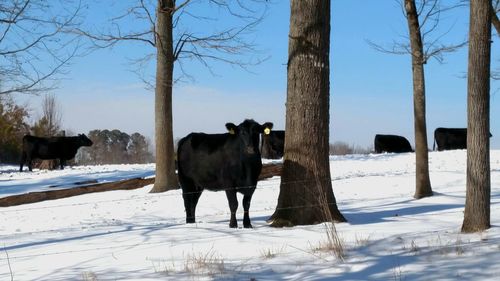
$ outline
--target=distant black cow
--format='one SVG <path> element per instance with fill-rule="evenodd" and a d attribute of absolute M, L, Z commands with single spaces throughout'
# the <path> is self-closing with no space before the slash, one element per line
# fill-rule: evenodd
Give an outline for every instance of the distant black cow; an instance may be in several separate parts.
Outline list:
<path fill-rule="evenodd" d="M 413 152 L 412 148 L 408 140 L 404 137 L 396 135 L 383 135 L 377 134 L 374 140 L 374 144 L 375 152 L 378 153 L 387 152 L 392 153 L 396 153 Z"/>
<path fill-rule="evenodd" d="M 270 130 L 273 128 L 267 128 L 262 136 L 261 152 L 262 158 L 269 159 L 279 159 L 283 157 L 285 136 L 285 131 L 281 130 Z"/>
<path fill-rule="evenodd" d="M 439 127 L 434 132 L 434 141 L 433 150 L 435 150 L 436 146 L 438 151 L 460 149 L 467 149 L 467 128 L 443 128 Z M 489 137 L 492 137 L 491 133 L 489 133 Z"/>
<path fill-rule="evenodd" d="M 442 127 L 435 129 L 434 134 L 434 139 L 433 150 L 435 150 L 437 143 L 437 149 L 438 151 L 458 149 L 467 149 L 467 128 L 440 128 Z"/>
<path fill-rule="evenodd" d="M 45 160 L 50 159 L 59 159 L 61 169 L 63 169 L 66 161 L 75 157 L 78 149 L 82 146 L 90 146 L 94 143 L 85 135 L 80 133 L 80 135 L 71 137 L 52 137 L 46 138 L 27 135 L 23 137 L 22 152 L 20 167 L 20 171 L 22 171 L 24 163 L 27 163 L 30 172 L 32 169 L 32 161 L 35 159 L 41 159 Z"/>
<path fill-rule="evenodd" d="M 231 214 L 229 227 L 237 228 L 236 211 L 238 207 L 237 192 L 243 193 L 244 218 L 243 223 L 245 228 L 252 228 L 248 212 L 252 198 L 262 166 L 259 148 L 259 137 L 265 128 L 272 128 L 272 123 L 259 124 L 252 120 L 246 120 L 237 126 L 232 123 L 227 123 L 226 127 L 229 133 L 219 134 L 191 133 L 179 141 L 177 154 L 179 179 L 183 192 L 183 196 L 186 213 L 186 223 L 194 223 L 196 206 L 203 190 L 219 191 L 224 190 L 228 199 Z"/>

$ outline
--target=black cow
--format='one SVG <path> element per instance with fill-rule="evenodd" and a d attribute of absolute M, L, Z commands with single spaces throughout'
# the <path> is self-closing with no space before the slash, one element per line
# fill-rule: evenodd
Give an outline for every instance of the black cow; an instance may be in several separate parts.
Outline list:
<path fill-rule="evenodd" d="M 245 228 L 252 228 L 248 212 L 252 198 L 262 166 L 259 148 L 259 137 L 265 128 L 272 128 L 272 123 L 259 124 L 252 120 L 246 120 L 237 126 L 232 123 L 227 123 L 226 127 L 229 133 L 219 134 L 191 133 L 179 141 L 177 154 L 178 164 L 178 175 L 180 184 L 182 188 L 186 215 L 186 223 L 195 223 L 195 209 L 202 191 L 206 189 L 213 191 L 225 191 L 228 199 L 231 216 L 229 226 L 234 229 L 238 226 L 235 213 L 238 207 L 237 192 L 243 193 L 244 218 L 243 223 Z"/>
<path fill-rule="evenodd" d="M 441 127 L 434 130 L 434 139 L 433 150 L 435 150 L 437 144 L 437 151 L 460 149 L 467 149 L 467 128 L 443 128 Z M 493 137 L 491 133 L 489 133 L 489 137 Z"/>
<path fill-rule="evenodd" d="M 275 130 L 271 131 L 272 128 L 267 128 L 262 136 L 261 151 L 262 158 L 269 159 L 279 159 L 283 157 L 284 151 L 285 131 L 281 130 Z"/>
<path fill-rule="evenodd" d="M 396 153 L 413 152 L 412 148 L 409 142 L 405 137 L 396 135 L 385 135 L 375 134 L 374 144 L 375 152 L 378 153 L 387 152 L 392 153 Z"/>
<path fill-rule="evenodd" d="M 442 127 L 435 129 L 434 134 L 434 139 L 433 150 L 435 150 L 437 143 L 437 149 L 438 151 L 458 149 L 467 149 L 467 128 L 440 128 Z"/>
<path fill-rule="evenodd" d="M 20 171 L 22 171 L 24 163 L 27 163 L 30 172 L 32 169 L 32 161 L 35 159 L 41 159 L 45 160 L 50 159 L 59 159 L 61 169 L 63 169 L 66 161 L 75 157 L 78 149 L 82 146 L 90 146 L 94 143 L 85 135 L 80 133 L 80 135 L 71 137 L 52 137 L 46 138 L 27 135 L 23 137 L 22 153 L 20 167 Z"/>

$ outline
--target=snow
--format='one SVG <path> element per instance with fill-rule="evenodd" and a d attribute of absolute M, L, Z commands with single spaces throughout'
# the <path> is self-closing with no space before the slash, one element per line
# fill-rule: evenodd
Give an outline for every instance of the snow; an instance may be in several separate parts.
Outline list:
<path fill-rule="evenodd" d="M 148 193 L 152 186 L 134 190 L 96 193 L 0 209 L 0 280 L 283 280 L 495 280 L 500 273 L 500 269 L 497 265 L 500 253 L 500 151 L 491 151 L 492 192 L 491 207 L 491 229 L 477 234 L 460 234 L 465 198 L 465 182 L 466 152 L 462 151 L 430 152 L 430 174 L 435 196 L 418 200 L 413 199 L 415 188 L 414 153 L 397 154 L 357 155 L 331 157 L 332 183 L 339 208 L 349 222 L 335 225 L 345 251 L 344 261 L 337 258 L 332 252 L 317 250 L 326 240 L 326 224 L 288 228 L 270 228 L 265 220 L 274 212 L 279 192 L 280 178 L 276 177 L 260 182 L 254 195 L 250 212 L 254 229 L 232 229 L 228 228 L 229 212 L 225 193 L 204 191 L 197 206 L 197 224 L 186 225 L 181 190 L 157 194 Z M 78 181 L 93 179 L 109 181 L 140 176 L 154 176 L 154 165 L 106 165 L 102 166 L 68 167 L 61 171 L 39 171 L 19 173 L 15 166 L 0 166 L 0 197 L 32 191 L 60 188 Z M 237 218 L 242 226 L 241 195 Z"/>

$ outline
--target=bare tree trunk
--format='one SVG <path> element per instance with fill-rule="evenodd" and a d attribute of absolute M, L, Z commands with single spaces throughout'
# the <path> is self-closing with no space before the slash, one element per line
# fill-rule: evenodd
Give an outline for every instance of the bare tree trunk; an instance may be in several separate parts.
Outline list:
<path fill-rule="evenodd" d="M 46 118 L 47 124 L 45 135 L 48 136 L 54 136 L 60 132 L 61 126 L 62 114 L 59 106 L 56 99 L 55 95 L 51 94 L 47 94 L 44 98 L 42 102 L 43 118 Z"/>
<path fill-rule="evenodd" d="M 418 199 L 425 197 L 432 196 L 433 194 L 430 181 L 428 159 L 428 144 L 427 139 L 426 116 L 425 88 L 424 65 L 425 61 L 424 56 L 423 46 L 417 10 L 416 9 L 415 0 L 405 0 L 405 7 L 409 29 L 412 61 L 413 84 L 414 116 L 415 144 L 416 168 L 416 189 L 414 197 Z"/>
<path fill-rule="evenodd" d="M 42 115 L 40 119 L 35 123 L 32 129 L 32 133 L 34 133 L 34 135 L 46 137 L 65 136 L 65 131 L 60 131 L 61 127 L 62 118 L 62 114 L 55 95 L 48 94 L 43 97 L 42 103 Z M 60 166 L 60 159 L 51 159 L 47 160 L 37 160 L 33 161 L 33 167 L 44 170 L 53 170 Z"/>
<path fill-rule="evenodd" d="M 155 100 L 155 128 L 156 150 L 156 174 L 154 188 L 149 192 L 162 192 L 178 188 L 178 183 L 175 171 L 172 119 L 172 98 L 173 76 L 174 57 L 173 44 L 173 26 L 172 21 L 175 4 L 175 0 L 158 0 L 156 33 L 157 61 L 156 77 Z"/>
<path fill-rule="evenodd" d="M 477 0 L 471 1 L 470 8 L 469 45 L 468 66 L 468 117 L 467 140 L 467 184 L 466 200 L 462 232 L 476 232 L 490 228 L 490 196 L 491 192 L 490 165 L 489 121 L 490 109 L 490 70 L 491 48 L 491 0 Z"/>
<path fill-rule="evenodd" d="M 272 225 L 277 227 L 286 226 L 314 224 L 330 220 L 341 221 L 347 221 L 338 209 L 332 188 L 329 164 L 329 76 L 330 72 L 329 63 L 330 31 L 330 1 L 316 0 L 291 0 L 291 8 L 287 86 L 286 130 L 287 134 L 285 145 L 284 162 L 277 208 L 271 219 Z"/>

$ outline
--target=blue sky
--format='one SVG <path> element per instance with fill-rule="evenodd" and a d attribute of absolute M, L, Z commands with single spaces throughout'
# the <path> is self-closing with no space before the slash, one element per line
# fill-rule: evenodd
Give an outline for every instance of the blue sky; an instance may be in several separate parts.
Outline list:
<path fill-rule="evenodd" d="M 390 0 L 379 1 L 365 0 L 360 1 L 332 0 L 331 66 L 331 99 L 330 142 L 343 141 L 349 144 L 364 147 L 372 146 L 375 133 L 404 135 L 413 143 L 413 118 L 411 64 L 409 56 L 390 55 L 378 52 L 368 45 L 367 40 L 388 46 L 394 41 L 403 41 L 407 31 L 406 21 L 397 2 Z M 177 139 L 192 131 L 223 132 L 225 122 L 239 123 L 245 118 L 252 118 L 260 122 L 272 121 L 277 129 L 285 129 L 286 66 L 288 43 L 289 1 L 276 0 L 269 8 L 266 18 L 251 37 L 255 42 L 263 55 L 270 58 L 247 72 L 230 66 L 218 64 L 214 66 L 215 76 L 199 64 L 188 63 L 186 69 L 196 80 L 178 83 L 174 88 L 174 134 Z M 62 108 L 64 126 L 77 134 L 94 129 L 119 129 L 128 133 L 139 132 L 154 140 L 154 93 L 147 90 L 132 69 L 128 58 L 139 57 L 154 50 L 150 47 L 138 44 L 124 44 L 109 50 L 100 50 L 74 61 L 56 93 Z M 432 59 L 426 66 L 427 118 L 429 143 L 432 148 L 433 131 L 437 127 L 466 127 L 466 90 L 467 48 L 446 56 L 443 65 Z M 468 26 L 468 10 L 464 8 L 442 16 L 445 31 L 451 30 L 444 38 L 443 42 L 455 42 L 466 39 Z M 500 148 L 500 124 L 497 120 L 499 115 L 498 83 L 492 82 L 491 115 L 492 148 Z M 498 54 L 493 51 L 492 67 L 497 68 Z M 34 97 L 29 103 L 35 112 L 38 102 Z M 102 11 L 96 12 L 91 6 L 88 15 L 107 14 Z M 498 37 L 494 32 L 492 49 L 496 48 Z M 221 18 L 222 23 L 227 19 Z"/>

